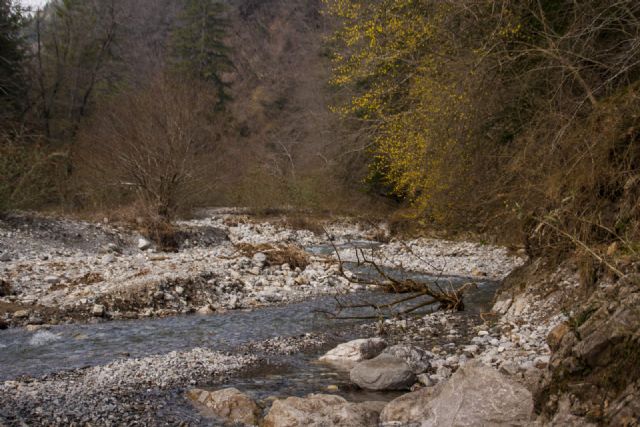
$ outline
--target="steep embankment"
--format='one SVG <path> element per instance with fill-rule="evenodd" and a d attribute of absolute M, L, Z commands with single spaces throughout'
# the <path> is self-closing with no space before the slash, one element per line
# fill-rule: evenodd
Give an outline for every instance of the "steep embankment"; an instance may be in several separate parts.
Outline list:
<path fill-rule="evenodd" d="M 543 258 L 537 258 L 512 273 L 505 281 L 494 310 L 503 315 L 502 322 L 516 329 L 526 326 L 530 329 L 538 327 L 549 332 L 546 339 L 551 351 L 549 364 L 541 378 L 535 378 L 530 385 L 535 392 L 536 408 L 542 422 L 554 425 L 636 425 L 640 416 L 640 372 L 637 365 L 640 360 L 639 346 L 640 317 L 637 263 L 627 265 L 622 277 L 604 273 L 587 283 L 577 259 L 569 259 L 559 264 Z"/>

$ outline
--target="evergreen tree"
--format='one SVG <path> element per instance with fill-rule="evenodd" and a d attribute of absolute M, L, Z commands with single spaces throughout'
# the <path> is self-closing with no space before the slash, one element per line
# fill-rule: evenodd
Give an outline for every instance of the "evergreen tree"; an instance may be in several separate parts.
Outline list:
<path fill-rule="evenodd" d="M 222 80 L 221 75 L 224 71 L 231 70 L 233 66 L 228 54 L 229 50 L 225 45 L 223 39 L 226 31 L 227 23 L 223 16 L 224 5 L 216 0 L 187 0 L 180 18 L 181 23 L 179 28 L 174 31 L 172 38 L 172 48 L 173 64 L 176 71 L 192 77 L 212 82 L 217 88 L 220 105 L 231 98 L 228 92 L 228 85 Z"/>
<path fill-rule="evenodd" d="M 21 8 L 11 0 L 0 0 L 0 122 L 5 122 L 16 114 L 20 109 L 25 97 L 26 86 L 23 69 L 26 52 L 22 31 L 25 23 Z"/>

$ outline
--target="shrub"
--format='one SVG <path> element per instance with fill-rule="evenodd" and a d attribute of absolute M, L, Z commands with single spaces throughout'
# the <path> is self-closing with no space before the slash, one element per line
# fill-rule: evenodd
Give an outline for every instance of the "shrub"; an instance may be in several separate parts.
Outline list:
<path fill-rule="evenodd" d="M 151 82 L 149 87 L 120 96 L 103 107 L 79 136 L 79 145 L 76 163 L 79 168 L 78 178 L 88 197 L 94 204 L 115 205 L 136 201 L 145 208 L 144 215 L 150 218 L 153 224 L 171 220 L 180 210 L 188 210 L 202 194 L 213 187 L 215 180 L 217 139 L 215 129 L 216 118 L 214 114 L 215 97 L 207 86 L 194 82 L 179 82 L 162 77 Z"/>

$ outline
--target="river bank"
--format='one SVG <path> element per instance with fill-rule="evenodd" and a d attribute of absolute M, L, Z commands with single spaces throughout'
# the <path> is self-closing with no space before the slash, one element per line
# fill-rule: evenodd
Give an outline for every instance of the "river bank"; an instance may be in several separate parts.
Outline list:
<path fill-rule="evenodd" d="M 3 288 L 0 298 L 0 321 L 12 326 L 38 325 L 103 320 L 159 317 L 198 312 L 207 313 L 232 309 L 247 309 L 302 300 L 311 296 L 352 292 L 365 289 L 351 284 L 340 273 L 331 253 L 331 243 L 339 246 L 347 260 L 354 258 L 350 242 L 368 243 L 377 247 L 371 256 L 383 265 L 436 274 L 485 277 L 498 280 L 522 261 L 508 255 L 505 249 L 468 243 L 422 239 L 406 242 L 377 243 L 371 239 L 379 233 L 378 228 L 347 220 L 328 221 L 325 225 L 332 242 L 323 234 L 318 235 L 308 230 L 295 230 L 270 222 L 258 222 L 247 216 L 232 214 L 215 214 L 204 219 L 182 222 L 178 225 L 188 234 L 179 252 L 162 252 L 155 249 L 153 243 L 125 227 L 19 214 L 0 221 L 0 278 Z M 286 252 L 322 246 L 330 252 L 324 256 L 307 256 L 300 267 L 269 261 L 270 251 Z"/>
<path fill-rule="evenodd" d="M 46 227 L 2 224 L 3 280 L 11 284 L 11 293 L 2 297 L 3 303 L 20 309 L 4 311 L 3 319 L 12 326 L 27 326 L 18 330 L 16 343 L 42 345 L 36 352 L 45 355 L 46 346 L 68 348 L 67 342 L 79 342 L 77 352 L 92 356 L 77 361 L 88 368 L 55 368 L 31 377 L 28 365 L 20 376 L 6 379 L 0 389 L 5 424 L 116 424 L 115 420 L 146 425 L 171 424 L 216 425 L 217 421 L 205 417 L 191 406 L 184 393 L 195 386 L 214 389 L 238 385 L 252 392 L 266 412 L 276 397 L 324 392 L 336 393 L 352 400 L 391 400 L 399 393 L 367 394 L 352 384 L 347 373 L 318 368 L 313 361 L 336 344 L 356 338 L 382 337 L 388 345 L 413 346 L 429 353 L 429 365 L 412 389 L 442 385 L 470 361 L 480 361 L 532 390 L 549 363 L 548 332 L 564 319 L 539 302 L 506 301 L 503 293 L 489 315 L 495 288 L 488 285 L 525 261 L 502 248 L 469 243 L 420 239 L 409 241 L 374 242 L 380 230 L 344 220 L 325 224 L 329 235 L 317 235 L 310 231 L 290 229 L 279 223 L 255 221 L 245 216 L 225 213 L 180 224 L 200 235 L 227 236 L 200 243 L 195 239 L 176 253 L 163 253 L 139 246 L 141 237 L 111 225 L 52 221 L 58 226 L 90 231 L 95 241 L 81 232 L 70 242 Z M 462 275 L 481 283 L 479 294 L 470 294 L 467 311 L 458 313 L 436 312 L 413 317 L 342 325 L 297 319 L 291 304 L 327 295 L 358 296 L 368 287 L 351 283 L 340 272 L 330 250 L 341 247 L 341 259 L 351 260 L 353 241 L 365 249 L 380 264 L 414 276 L 418 270 L 424 277 Z M 305 268 L 269 264 L 265 251 L 247 255 L 240 247 L 286 244 L 306 249 L 311 255 Z M 148 340 L 163 348 L 131 344 L 142 339 L 135 334 L 121 345 L 121 356 L 109 348 L 100 355 L 93 342 L 111 342 L 110 329 L 120 338 L 135 327 L 146 331 Z M 253 335 L 246 329 L 228 330 L 224 323 L 210 323 L 214 318 L 229 319 L 228 324 L 269 327 L 272 318 L 286 319 L 270 336 Z M 313 376 L 328 375 L 310 388 L 296 383 L 300 371 Z M 283 381 L 268 370 L 256 372 L 255 366 L 288 365 Z M 148 335 L 150 330 L 175 330 L 177 348 L 171 348 L 170 339 Z M 205 336 L 194 341 L 187 337 L 199 328 L 221 335 L 219 340 Z M 87 274 L 99 275 L 101 280 L 85 284 Z M 302 302 L 298 313 L 308 314 L 313 310 Z M 244 322 L 228 316 L 232 313 L 248 317 Z M 267 318 L 259 318 L 265 312 L 282 309 Z M 227 335 L 235 345 L 221 346 Z M 102 325 L 108 329 L 97 333 L 92 328 Z M 72 328 L 88 327 L 87 334 Z M 27 310 L 29 314 L 16 316 L 18 310 Z M 174 316 L 199 311 L 201 315 Z M 303 325 L 302 329 L 289 328 L 289 324 Z M 62 350 L 61 361 L 69 360 Z"/>

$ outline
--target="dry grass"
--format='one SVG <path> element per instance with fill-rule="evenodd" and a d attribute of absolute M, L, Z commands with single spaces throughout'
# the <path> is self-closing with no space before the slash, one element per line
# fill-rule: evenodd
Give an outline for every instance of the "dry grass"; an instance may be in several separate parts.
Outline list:
<path fill-rule="evenodd" d="M 141 234 L 153 241 L 162 251 L 169 252 L 174 252 L 178 251 L 180 245 L 179 236 L 179 229 L 167 221 L 156 219 L 148 219 L 141 225 L 140 230 Z"/>
<path fill-rule="evenodd" d="M 310 215 L 300 214 L 293 214 L 295 215 L 290 215 L 285 218 L 284 223 L 285 227 L 295 230 L 307 230 L 312 232 L 317 235 L 324 235 L 324 222 L 326 222 L 321 219 L 308 216 Z"/>
<path fill-rule="evenodd" d="M 257 253 L 263 253 L 266 255 L 268 264 L 273 266 L 287 264 L 292 268 L 299 268 L 303 270 L 310 264 L 310 256 L 301 248 L 295 245 L 287 244 L 274 245 L 268 244 L 251 245 L 251 244 L 242 243 L 237 245 L 236 246 L 242 254 L 248 257 L 252 257 Z"/>

